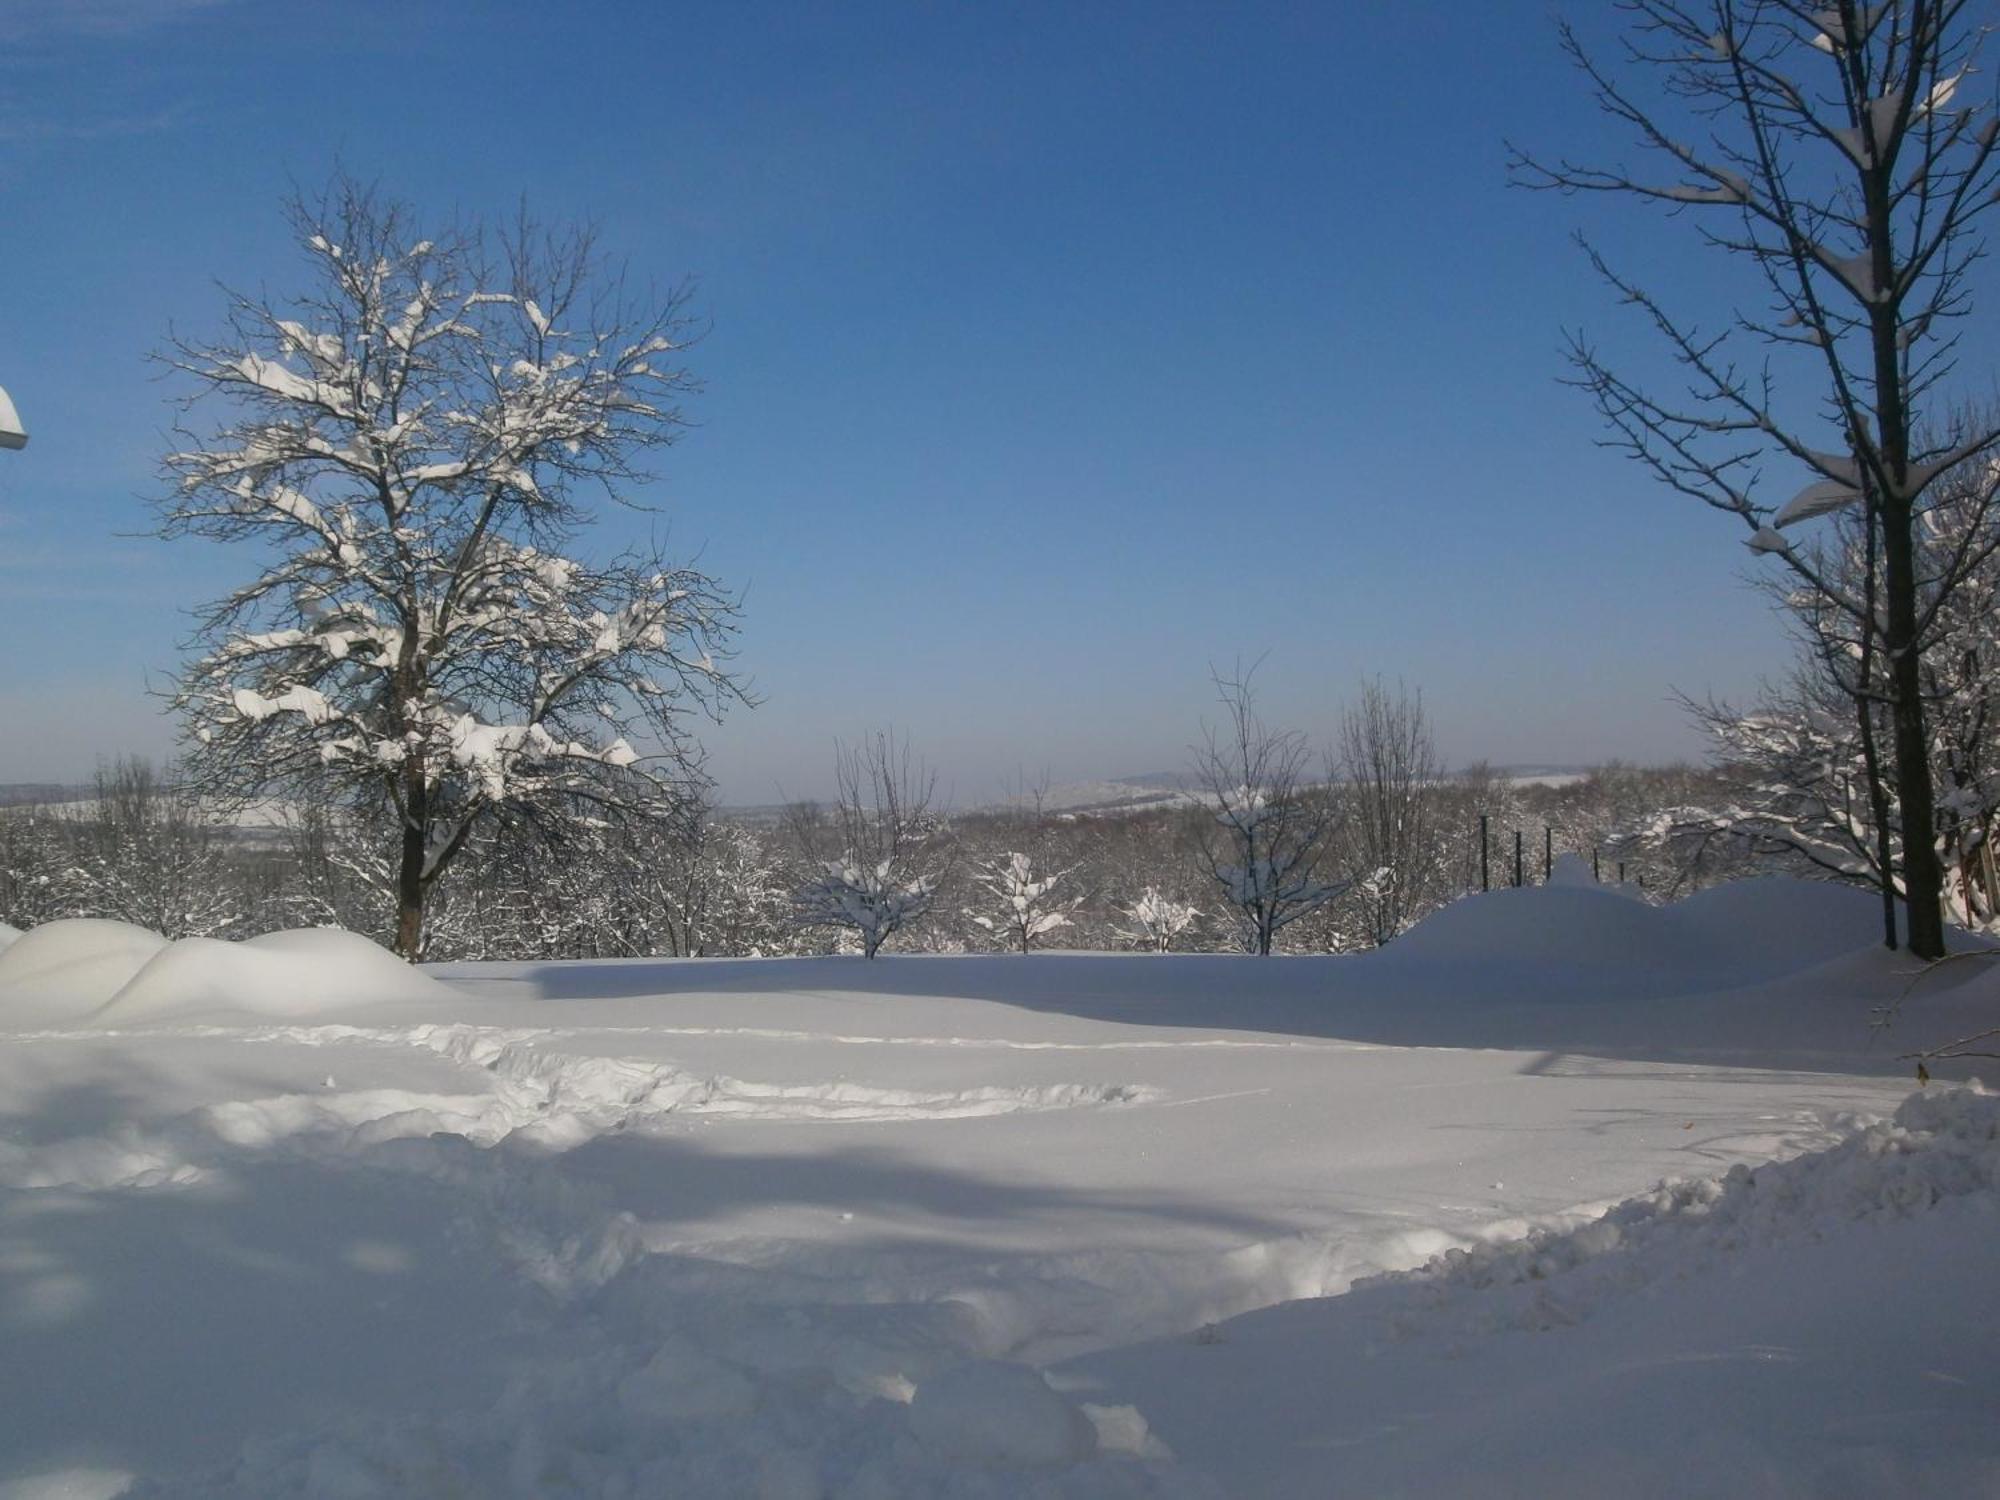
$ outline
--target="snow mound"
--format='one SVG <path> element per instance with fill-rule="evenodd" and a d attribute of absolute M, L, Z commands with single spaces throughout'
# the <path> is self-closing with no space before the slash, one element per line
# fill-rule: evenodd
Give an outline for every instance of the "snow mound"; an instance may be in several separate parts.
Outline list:
<path fill-rule="evenodd" d="M 198 1011 L 223 1010 L 292 1018 L 315 1015 L 324 1010 L 364 1004 L 433 999 L 445 994 L 445 987 L 363 937 L 339 929 L 323 928 L 270 933 L 238 943 L 189 937 L 161 948 L 104 1001 L 90 1018 L 106 1022 L 129 1023 Z"/>
<path fill-rule="evenodd" d="M 1663 920 L 1663 910 L 1631 900 L 1604 886 L 1545 885 L 1537 887 L 1504 888 L 1463 897 L 1420 922 L 1387 949 L 1384 954 L 1422 960 L 1615 965 L 1681 965 L 1686 961 L 1681 939 Z"/>
<path fill-rule="evenodd" d="M 1587 866 L 1577 859 L 1558 868 L 1561 879 L 1536 887 L 1504 888 L 1461 898 L 1412 928 L 1386 952 L 1404 959 L 1530 966 L 1613 967 L 1667 976 L 1685 972 L 1694 980 L 1725 973 L 1740 982 L 1758 982 L 1832 960 L 1879 943 L 1879 898 L 1855 887 L 1777 877 L 1743 880 L 1712 887 L 1664 908 L 1648 905 L 1623 886 L 1591 882 Z"/>
<path fill-rule="evenodd" d="M 1097 1448 L 1097 1432 L 1086 1415 L 1055 1392 L 1039 1372 L 1026 1365 L 1002 1361 L 973 1361 L 945 1370 L 917 1386 L 908 1417 L 913 1434 L 931 1450 L 949 1461 L 986 1467 L 1031 1468 L 1072 1464 L 1090 1458 Z"/>
<path fill-rule="evenodd" d="M 1584 1321 L 1603 1302 L 1631 1296 L 1646 1285 L 1701 1277 L 1729 1256 L 1750 1249 L 1828 1238 L 1855 1224 L 1914 1218 L 1957 1200 L 2000 1197 L 2000 1098 L 1975 1082 L 1965 1087 L 1920 1091 L 1907 1097 L 1892 1119 L 1858 1127 L 1830 1148 L 1753 1169 L 1740 1164 L 1721 1177 L 1664 1183 L 1651 1192 L 1626 1200 L 1591 1222 L 1569 1230 L 1537 1229 L 1520 1238 L 1445 1252 L 1422 1267 L 1358 1281 L 1353 1289 L 1407 1287 L 1414 1303 L 1394 1322 L 1405 1335 L 1443 1324 L 1454 1332 L 1546 1329 Z"/>
<path fill-rule="evenodd" d="M 23 935 L 21 930 L 4 921 L 0 921 L 0 952 L 3 952 Z"/>
<path fill-rule="evenodd" d="M 1574 887 L 1596 885 L 1598 881 L 1589 864 L 1579 855 L 1572 853 L 1564 853 L 1555 856 L 1548 880 L 1548 884 Z"/>
<path fill-rule="evenodd" d="M 82 918 L 57 920 L 38 925 L 0 949 L 0 1025 L 41 1026 L 79 1019 L 100 1007 L 168 944 L 165 938 L 144 928 L 118 921 Z"/>
<path fill-rule="evenodd" d="M 1855 886 L 1780 877 L 1764 877 L 1730 882 L 1694 893 L 1665 910 L 1684 943 L 1749 979 L 1817 963 L 1880 944 L 1882 923 L 1880 896 Z"/>

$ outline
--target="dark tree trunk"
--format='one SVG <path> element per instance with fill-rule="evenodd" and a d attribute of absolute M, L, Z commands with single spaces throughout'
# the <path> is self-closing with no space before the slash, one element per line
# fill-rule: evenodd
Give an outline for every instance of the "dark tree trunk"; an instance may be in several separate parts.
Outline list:
<path fill-rule="evenodd" d="M 1864 613 L 1854 700 L 1879 872 L 1885 947 L 1893 952 L 1898 946 L 1892 834 L 1883 764 L 1875 728 L 1872 670 L 1877 647 L 1875 628 L 1878 615 L 1878 594 L 1881 524 L 1880 509 L 1870 484 L 1867 489 L 1868 501 L 1864 514 L 1865 552 Z M 1839 668 L 1829 655 L 1828 668 L 1839 681 Z"/>
<path fill-rule="evenodd" d="M 427 792 L 419 774 L 405 788 L 406 799 L 401 834 L 397 892 L 396 952 L 407 961 L 415 962 L 421 950 L 425 899 L 428 886 L 424 878 L 428 844 Z"/>
<path fill-rule="evenodd" d="M 1891 691 L 1895 778 L 1901 814 L 1902 847 L 1909 950 L 1920 959 L 1941 959 L 1945 954 L 1942 913 L 1943 873 L 1935 842 L 1935 813 L 1926 718 L 1922 695 L 1921 659 L 1915 647 L 1916 588 L 1912 542 L 1912 520 L 1906 503 L 1885 508 L 1884 551 L 1887 614 L 1885 642 Z"/>
<path fill-rule="evenodd" d="M 1935 844 L 1936 822 L 1917 626 L 1918 592 L 1915 563 L 1916 505 L 1909 492 L 1911 414 L 1902 361 L 1900 304 L 1877 298 L 1870 320 L 1878 451 L 1887 492 L 1880 497 L 1885 616 L 1883 636 L 1891 694 L 1894 770 L 1900 807 L 1908 947 L 1915 956 L 1932 960 L 1944 957 L 1942 906 L 1943 875 Z M 1886 160 L 1863 173 L 1863 201 L 1873 286 L 1888 288 L 1895 282 L 1891 251 L 1894 233 L 1892 163 Z"/>
<path fill-rule="evenodd" d="M 1871 817 L 1874 827 L 1882 899 L 1885 947 L 1892 951 L 1898 948 L 1893 852 L 1888 803 L 1873 722 L 1873 703 L 1861 695 L 1856 701 Z"/>

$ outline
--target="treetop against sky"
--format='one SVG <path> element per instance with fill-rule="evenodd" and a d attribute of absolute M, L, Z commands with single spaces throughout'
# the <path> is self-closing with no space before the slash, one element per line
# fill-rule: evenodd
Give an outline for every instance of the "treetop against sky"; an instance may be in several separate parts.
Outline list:
<path fill-rule="evenodd" d="M 1324 738 L 1365 673 L 1421 683 L 1447 759 L 1577 761 L 1691 754 L 1699 743 L 1668 691 L 1742 693 L 1787 652 L 1736 533 L 1601 449 L 1589 404 L 1560 388 L 1562 331 L 1582 327 L 1644 374 L 1661 361 L 1567 240 L 1580 227 L 1663 298 L 1695 311 L 1756 294 L 1681 224 L 1506 188 L 1505 139 L 1590 160 L 1624 153 L 1562 58 L 1544 6 L 1178 7 L 307 5 L 158 0 L 0 4 L 0 372 L 35 440 L 0 462 L 0 780 L 70 779 L 100 754 L 170 747 L 158 702 L 195 606 L 233 581 L 222 549 L 144 537 L 176 411 L 152 351 L 220 331 L 224 285 L 282 301 L 306 284 L 278 202 L 341 167 L 437 221 L 505 217 L 524 196 L 545 221 L 592 220 L 634 285 L 694 283 L 693 430 L 659 461 L 651 512 L 610 516 L 601 544 L 661 542 L 744 595 L 740 665 L 765 703 L 702 733 L 727 799 L 824 790 L 831 739 L 893 721 L 975 801 L 1021 764 L 1083 778 L 1177 765 L 1209 706 L 1208 664 L 1271 652 L 1259 681 L 1269 715 Z M 1575 6 L 1586 39 L 1611 37 L 1612 16 Z"/>

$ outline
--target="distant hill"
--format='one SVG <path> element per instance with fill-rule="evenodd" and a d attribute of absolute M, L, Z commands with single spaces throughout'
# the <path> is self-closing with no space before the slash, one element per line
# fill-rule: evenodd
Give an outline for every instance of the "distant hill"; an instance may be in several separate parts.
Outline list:
<path fill-rule="evenodd" d="M 16 806 L 32 804 L 51 804 L 72 801 L 84 794 L 80 789 L 52 783 L 0 783 L 0 806 Z"/>
<path fill-rule="evenodd" d="M 1189 773 L 1168 771 L 1052 784 L 1040 800 L 1047 814 L 1110 815 L 1190 805 L 1197 801 Z M 1527 763 L 1487 767 L 1497 777 L 1522 785 L 1563 786 L 1585 779 L 1594 768 L 1573 764 Z M 989 814 L 1016 810 L 1033 803 L 1032 794 L 1018 794 L 951 809 L 962 814 Z M 778 804 L 728 807 L 729 816 L 747 824 L 768 826 L 778 823 L 784 809 Z"/>

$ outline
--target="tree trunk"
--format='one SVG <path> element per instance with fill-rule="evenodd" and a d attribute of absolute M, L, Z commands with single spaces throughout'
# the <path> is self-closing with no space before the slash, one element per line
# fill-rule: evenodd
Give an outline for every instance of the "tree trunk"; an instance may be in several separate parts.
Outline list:
<path fill-rule="evenodd" d="M 1939 959 L 1945 954 L 1942 913 L 1943 867 L 1936 851 L 1934 794 L 1931 783 L 1927 726 L 1922 696 L 1921 660 L 1915 647 L 1917 590 L 1913 556 L 1913 519 L 1906 503 L 1884 507 L 1884 551 L 1887 618 L 1884 634 L 1891 690 L 1895 777 L 1900 808 L 1909 951 L 1921 959 Z"/>
<path fill-rule="evenodd" d="M 1886 614 L 1883 635 L 1891 693 L 1894 769 L 1901 814 L 1908 949 L 1917 957 L 1930 960 L 1943 958 L 1942 867 L 1936 851 L 1935 811 L 1917 629 L 1918 591 L 1915 569 L 1915 501 L 1909 492 L 1911 411 L 1901 356 L 1900 304 L 1879 297 L 1871 307 L 1870 321 L 1878 453 L 1888 493 L 1879 496 Z M 1895 285 L 1892 164 L 1882 161 L 1862 173 L 1862 193 L 1873 286 Z"/>
<path fill-rule="evenodd" d="M 396 952 L 413 964 L 421 951 L 426 884 L 424 878 L 427 849 L 427 795 L 420 779 L 406 789 L 406 807 L 402 825 L 397 890 Z"/>
<path fill-rule="evenodd" d="M 1856 703 L 1871 817 L 1874 829 L 1882 899 L 1885 947 L 1893 952 L 1898 948 L 1892 844 L 1887 796 L 1873 724 L 1873 704 L 1866 696 L 1857 696 Z"/>
<path fill-rule="evenodd" d="M 1898 946 L 1892 831 L 1890 827 L 1887 792 L 1879 744 L 1875 731 L 1872 670 L 1877 648 L 1875 634 L 1878 612 L 1879 555 L 1882 530 L 1880 506 L 1871 483 L 1865 489 L 1867 500 L 1864 512 L 1865 550 L 1864 614 L 1854 698 L 1879 875 L 1885 947 L 1893 952 Z M 1832 654 L 1827 657 L 1829 671 L 1838 683 L 1840 670 Z"/>

